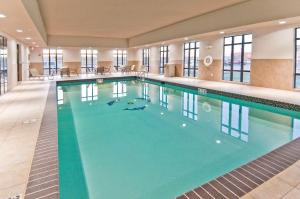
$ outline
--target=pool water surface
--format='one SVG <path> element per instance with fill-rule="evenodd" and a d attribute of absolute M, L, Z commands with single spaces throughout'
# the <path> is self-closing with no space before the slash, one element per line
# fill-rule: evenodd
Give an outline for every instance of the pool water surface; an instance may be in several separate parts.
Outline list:
<path fill-rule="evenodd" d="M 263 155 L 300 136 L 300 115 L 296 112 L 264 105 L 212 94 L 200 94 L 196 91 L 155 82 L 132 80 L 107 80 L 98 85 L 95 81 L 75 83 L 58 83 L 57 89 L 59 148 L 59 166 L 60 198 L 65 199 L 73 198 L 110 199 L 171 199 Z"/>

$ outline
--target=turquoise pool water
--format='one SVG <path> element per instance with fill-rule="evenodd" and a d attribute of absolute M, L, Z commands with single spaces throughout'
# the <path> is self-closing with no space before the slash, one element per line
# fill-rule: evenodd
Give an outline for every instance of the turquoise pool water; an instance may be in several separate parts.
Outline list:
<path fill-rule="evenodd" d="M 295 112 L 217 95 L 202 95 L 195 91 L 158 83 L 133 80 L 126 81 L 107 81 L 101 84 L 95 82 L 65 83 L 57 85 L 57 93 L 59 136 L 59 167 L 60 195 L 62 199 L 171 199 L 266 153 L 300 136 L 300 114 Z"/>

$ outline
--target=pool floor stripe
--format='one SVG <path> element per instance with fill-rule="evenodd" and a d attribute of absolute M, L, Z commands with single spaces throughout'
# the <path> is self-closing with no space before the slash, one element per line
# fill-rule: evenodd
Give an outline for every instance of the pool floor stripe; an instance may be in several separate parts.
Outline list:
<path fill-rule="evenodd" d="M 194 190 L 198 190 L 199 194 L 203 199 L 220 198 L 228 198 L 228 199 L 241 197 L 284 170 L 295 163 L 300 159 L 300 138 L 298 138 L 278 148 L 271 152 L 256 159 L 228 173 L 200 186 Z M 178 199 L 182 199 L 182 195 L 176 198 Z M 210 194 L 205 194 L 204 190 L 208 192 Z"/>

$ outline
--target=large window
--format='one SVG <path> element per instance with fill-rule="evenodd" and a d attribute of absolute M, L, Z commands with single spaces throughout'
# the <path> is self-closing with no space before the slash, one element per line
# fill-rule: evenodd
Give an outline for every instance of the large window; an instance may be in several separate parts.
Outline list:
<path fill-rule="evenodd" d="M 43 62 L 44 74 L 47 75 L 52 75 L 57 74 L 58 70 L 63 67 L 63 50 L 59 49 L 43 49 Z"/>
<path fill-rule="evenodd" d="M 296 30 L 296 34 L 295 51 L 295 55 L 296 53 L 295 60 L 295 88 L 300 88 L 300 28 L 297 28 Z"/>
<path fill-rule="evenodd" d="M 187 77 L 196 77 L 198 76 L 199 60 L 199 52 L 200 42 L 189 42 L 184 44 L 184 76 Z"/>
<path fill-rule="evenodd" d="M 8 84 L 7 77 L 7 39 L 5 37 L 1 36 L 0 37 L 0 95 L 1 95 L 7 92 L 7 82 Z"/>
<path fill-rule="evenodd" d="M 114 66 L 116 67 L 117 71 L 119 67 L 125 65 L 127 65 L 127 51 L 125 50 L 114 50 L 113 53 L 113 60 Z"/>
<path fill-rule="evenodd" d="M 87 49 L 82 49 L 81 52 L 81 68 L 86 72 L 92 72 L 97 66 L 97 58 L 98 52 L 97 50 Z"/>
<path fill-rule="evenodd" d="M 143 60 L 142 64 L 147 67 L 147 71 L 149 72 L 150 62 L 150 49 L 143 49 Z"/>
<path fill-rule="evenodd" d="M 167 64 L 169 60 L 169 47 L 167 46 L 161 46 L 160 49 L 160 74 L 163 74 L 164 72 L 164 68 L 165 64 Z"/>
<path fill-rule="evenodd" d="M 250 81 L 251 56 L 252 52 L 252 37 L 251 33 L 246 35 L 242 35 L 226 37 L 224 39 L 223 65 L 223 80 L 231 81 L 235 81 L 249 83 Z"/>
<path fill-rule="evenodd" d="M 221 122 L 222 120 L 221 131 L 224 133 L 232 136 L 241 140 L 248 143 L 249 120 L 249 108 L 244 106 L 227 102 L 222 102 L 222 115 Z"/>

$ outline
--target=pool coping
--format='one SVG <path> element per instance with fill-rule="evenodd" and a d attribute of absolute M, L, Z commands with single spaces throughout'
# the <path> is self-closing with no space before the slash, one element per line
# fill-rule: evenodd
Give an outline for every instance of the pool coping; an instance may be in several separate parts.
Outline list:
<path fill-rule="evenodd" d="M 300 159 L 300 137 L 262 156 L 227 173 L 177 197 L 177 199 L 193 199 L 234 198 L 238 198 L 243 196 L 257 187 L 286 169 L 295 163 Z M 70 80 L 54 81 L 50 83 L 49 91 L 36 146 L 28 182 L 25 195 L 25 199 L 43 198 L 44 199 L 59 199 L 59 184 L 58 143 L 56 85 L 61 82 L 69 82 L 92 81 L 99 79 L 109 79 L 113 80 L 122 79 L 130 77 L 137 78 L 136 75 L 121 77 L 103 77 L 84 79 L 74 79 Z M 300 106 L 298 105 L 281 102 L 254 97 L 231 93 L 209 89 L 199 87 L 185 84 L 159 80 L 153 78 L 145 77 L 148 80 L 169 84 L 195 90 L 204 89 L 209 93 L 222 95 L 259 103 L 265 104 L 296 111 L 300 111 Z"/>

